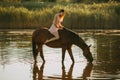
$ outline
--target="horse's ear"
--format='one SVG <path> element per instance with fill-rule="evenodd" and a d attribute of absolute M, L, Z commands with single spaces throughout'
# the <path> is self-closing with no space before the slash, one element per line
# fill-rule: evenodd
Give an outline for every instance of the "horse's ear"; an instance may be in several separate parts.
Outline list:
<path fill-rule="evenodd" d="M 91 43 L 88 47 L 90 48 L 92 46 Z"/>

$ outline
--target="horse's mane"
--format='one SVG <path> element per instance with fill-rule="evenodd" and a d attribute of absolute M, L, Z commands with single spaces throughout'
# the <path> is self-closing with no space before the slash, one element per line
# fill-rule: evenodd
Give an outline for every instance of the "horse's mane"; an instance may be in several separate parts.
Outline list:
<path fill-rule="evenodd" d="M 67 28 L 64 28 L 60 31 L 65 31 L 66 35 L 67 33 L 73 36 L 79 36 L 77 33 Z"/>
<path fill-rule="evenodd" d="M 66 34 L 70 34 L 70 36 L 76 40 L 77 40 L 78 38 L 81 43 L 83 47 L 83 44 L 86 48 L 87 45 L 81 37 L 79 37 L 79 35 L 75 32 L 69 29 L 65 28 L 62 30 L 65 31 Z"/>

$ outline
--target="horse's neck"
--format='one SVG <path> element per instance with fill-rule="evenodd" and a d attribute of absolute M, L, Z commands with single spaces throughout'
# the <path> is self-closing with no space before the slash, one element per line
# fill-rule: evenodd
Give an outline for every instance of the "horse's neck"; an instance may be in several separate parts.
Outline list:
<path fill-rule="evenodd" d="M 84 42 L 82 46 L 81 47 L 82 50 L 85 51 L 87 49 L 88 45 Z"/>
<path fill-rule="evenodd" d="M 88 45 L 86 44 L 82 38 L 78 37 L 79 38 L 77 42 L 77 40 L 75 41 L 76 45 L 82 49 L 83 51 L 87 49 Z"/>
<path fill-rule="evenodd" d="M 79 35 L 77 33 L 70 30 L 66 28 L 64 28 L 63 31 L 62 35 L 63 35 L 67 34 L 66 35 L 70 37 L 68 38 L 70 38 L 72 43 L 78 46 L 83 50 L 85 50 L 88 46 L 87 45 L 81 37 L 79 37 Z M 66 37 L 66 36 L 65 35 L 65 37 Z"/>

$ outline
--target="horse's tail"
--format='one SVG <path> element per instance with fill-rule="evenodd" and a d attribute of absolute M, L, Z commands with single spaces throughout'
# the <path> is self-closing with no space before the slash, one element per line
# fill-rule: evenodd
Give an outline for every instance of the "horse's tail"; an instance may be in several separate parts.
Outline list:
<path fill-rule="evenodd" d="M 32 50 L 34 58 L 35 58 L 36 50 L 36 43 L 33 37 L 32 38 Z"/>

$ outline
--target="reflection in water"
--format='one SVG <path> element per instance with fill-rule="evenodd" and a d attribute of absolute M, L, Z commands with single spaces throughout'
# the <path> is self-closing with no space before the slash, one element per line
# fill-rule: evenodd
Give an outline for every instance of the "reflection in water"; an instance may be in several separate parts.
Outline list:
<path fill-rule="evenodd" d="M 70 69 L 69 67 L 68 72 L 66 72 L 66 68 L 68 68 L 64 66 L 66 65 L 62 64 L 61 71 L 62 69 L 62 75 L 60 79 L 60 77 L 56 77 L 52 76 L 54 77 L 51 76 L 51 77 L 49 75 L 48 79 L 53 79 L 51 78 L 55 79 L 69 80 L 73 80 L 74 79 L 73 76 L 73 69 L 75 64 L 73 63 L 70 65 Z M 44 70 L 45 66 L 44 68 L 45 63 L 42 63 L 40 67 L 40 69 L 37 63 L 34 63 L 33 72 L 33 80 L 42 80 L 48 77 L 44 76 Z M 78 78 L 75 79 L 79 79 L 85 80 L 89 79 L 92 69 L 93 65 L 92 63 L 88 63 L 84 69 L 83 72 L 83 74 L 80 79 L 78 76 Z M 48 66 L 49 66 L 49 65 L 48 64 Z M 54 65 L 53 64 L 53 66 L 54 66 Z"/>
<path fill-rule="evenodd" d="M 93 64 L 92 63 L 88 63 L 83 72 L 83 80 L 89 80 L 88 77 L 90 77 L 93 66 Z"/>
<path fill-rule="evenodd" d="M 30 49 L 31 43 L 30 39 L 31 37 L 31 36 L 23 34 L 15 34 L 17 33 L 13 34 L 9 33 L 9 31 L 5 31 L 2 33 L 0 33 L 0 63 L 4 65 L 5 64 L 11 63 L 12 61 L 16 59 L 24 61 L 28 60 L 27 61 L 32 59 L 32 54 L 30 54 L 31 48 Z M 25 60 L 22 60 L 23 59 Z"/>
<path fill-rule="evenodd" d="M 43 80 L 43 74 L 44 64 L 46 63 L 42 63 L 42 64 L 40 68 L 40 70 L 37 63 L 34 63 L 33 72 L 33 80 Z"/>
<path fill-rule="evenodd" d="M 120 78 L 120 36 L 118 35 L 100 35 L 85 33 L 85 35 L 81 34 L 79 35 L 85 40 L 88 45 L 91 44 L 92 44 L 91 51 L 94 57 L 94 65 L 86 63 L 86 59 L 84 58 L 82 54 L 82 50 L 75 46 L 73 46 L 73 53 L 75 61 L 75 64 L 69 64 L 70 60 L 70 58 L 68 54 L 66 54 L 65 62 L 68 64 L 65 64 L 65 65 L 58 62 L 61 62 L 61 50 L 59 49 L 55 49 L 44 46 L 44 53 L 47 63 L 43 64 L 41 63 L 41 59 L 39 57 L 38 64 L 35 64 L 33 63 L 33 60 L 31 44 L 31 34 L 27 33 L 22 33 L 22 31 L 17 32 L 13 31 L 14 32 L 5 31 L 1 31 L 0 34 L 0 80 L 9 80 L 7 79 L 16 80 L 37 80 L 42 78 L 45 79 L 69 79 L 78 79 L 82 80 L 83 79 L 100 80 L 107 79 L 105 80 L 110 80 L 114 79 L 119 80 Z M 33 64 L 34 64 L 34 66 L 32 66 Z M 40 64 L 42 65 L 38 65 L 39 64 Z"/>
<path fill-rule="evenodd" d="M 97 46 L 98 50 L 97 48 L 97 53 L 98 57 L 97 55 L 98 59 L 96 60 L 100 61 L 104 61 L 115 62 L 119 62 L 120 58 L 120 53 L 119 55 L 120 47 L 120 37 L 118 36 L 98 36 L 97 39 Z"/>
<path fill-rule="evenodd" d="M 66 73 L 64 64 L 62 64 L 62 79 L 65 80 L 71 80 L 72 79 L 72 75 L 74 64 L 75 63 L 72 63 L 67 74 Z"/>
<path fill-rule="evenodd" d="M 97 36 L 97 63 L 95 67 L 94 67 L 96 72 L 100 71 L 101 75 L 103 73 L 113 74 L 116 75 L 120 73 L 120 53 L 119 55 L 120 51 L 120 37 L 118 36 L 106 36 L 100 35 L 102 36 Z M 114 77 L 116 78 L 116 77 L 120 78 L 120 75 L 117 75 L 119 76 L 110 76 L 111 79 L 114 79 Z M 108 76 L 107 74 L 103 75 L 107 77 Z M 101 77 L 103 76 L 98 76 L 100 77 Z M 95 75 L 97 76 L 99 75 Z"/>

